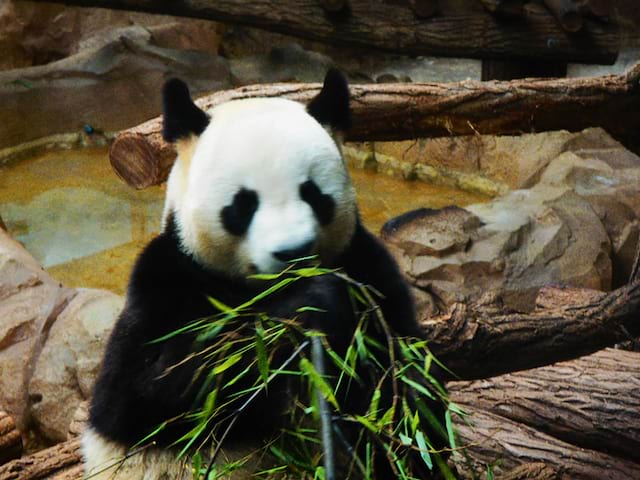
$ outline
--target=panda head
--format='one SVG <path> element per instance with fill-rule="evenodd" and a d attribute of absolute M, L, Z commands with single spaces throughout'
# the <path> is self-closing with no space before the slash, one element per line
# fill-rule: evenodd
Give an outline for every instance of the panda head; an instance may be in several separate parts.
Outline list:
<path fill-rule="evenodd" d="M 355 194 L 335 136 L 348 127 L 350 118 L 348 85 L 342 74 L 332 69 L 327 75 L 322 89 L 306 108 L 297 102 L 278 98 L 262 98 L 235 100 L 216 106 L 206 114 L 192 102 L 186 85 L 178 80 L 170 80 L 164 87 L 164 139 L 177 145 L 178 158 L 169 176 L 164 218 L 173 217 L 183 250 L 206 268 L 241 278 L 249 274 L 281 271 L 292 259 L 316 254 L 324 265 L 333 265 L 353 237 L 357 221 Z"/>

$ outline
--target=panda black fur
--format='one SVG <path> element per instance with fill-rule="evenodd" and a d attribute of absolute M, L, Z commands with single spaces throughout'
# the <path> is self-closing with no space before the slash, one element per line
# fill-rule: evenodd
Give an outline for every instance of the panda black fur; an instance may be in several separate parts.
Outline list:
<path fill-rule="evenodd" d="M 176 144 L 179 155 L 168 182 L 163 231 L 142 251 L 130 278 L 126 304 L 110 338 L 94 390 L 88 429 L 83 438 L 86 474 L 98 479 L 132 479 L 189 478 L 189 469 L 177 463 L 169 445 L 191 427 L 186 422 L 171 423 L 154 437 L 155 445 L 122 461 L 128 450 L 166 420 L 193 409 L 199 385 L 192 379 L 201 362 L 197 357 L 184 362 L 193 349 L 193 337 L 181 335 L 164 342 L 148 343 L 188 323 L 213 314 L 208 295 L 228 305 L 240 305 L 265 288 L 244 279 L 250 273 L 278 271 L 291 259 L 316 253 L 325 267 L 341 267 L 352 279 L 373 286 L 384 295 L 378 302 L 395 335 L 420 336 L 410 291 L 387 249 L 360 223 L 351 184 L 334 135 L 348 127 L 350 120 L 348 87 L 341 73 L 331 69 L 320 92 L 306 108 L 284 99 L 257 99 L 228 102 L 205 113 L 193 104 L 186 86 L 178 80 L 169 80 L 164 89 L 164 138 Z M 335 351 L 345 352 L 357 323 L 347 291 L 335 276 L 322 276 L 295 283 L 281 293 L 266 299 L 259 308 L 271 316 L 291 318 L 299 307 L 310 305 L 327 311 L 298 314 L 298 319 L 305 327 L 323 330 Z M 265 435 L 277 424 L 286 397 L 270 386 L 269 396 L 263 396 L 242 414 L 229 439 L 252 439 Z M 353 411 L 366 406 L 359 404 L 364 396 L 356 393 L 348 401 Z"/>

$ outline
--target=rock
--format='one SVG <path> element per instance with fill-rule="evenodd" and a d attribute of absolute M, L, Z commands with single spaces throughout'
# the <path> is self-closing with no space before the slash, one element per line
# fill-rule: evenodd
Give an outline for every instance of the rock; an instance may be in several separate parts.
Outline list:
<path fill-rule="evenodd" d="M 268 54 L 250 55 L 230 60 L 230 66 L 234 84 L 239 85 L 262 83 L 293 82 L 322 82 L 327 71 L 333 64 L 331 59 L 319 53 L 305 50 L 298 43 L 289 43 L 281 47 L 277 46 L 272 48 Z"/>
<path fill-rule="evenodd" d="M 137 26 L 146 28 L 153 32 L 153 43 L 164 48 L 197 50 L 217 54 L 223 26 L 217 23 L 208 21 L 109 9 L 69 7 L 60 5 L 8 0 L 0 0 L 0 70 L 19 68 L 45 64 L 78 53 L 94 44 L 96 38 L 104 37 L 110 32 L 124 27 Z"/>
<path fill-rule="evenodd" d="M 483 135 L 413 140 L 398 142 L 375 142 L 373 147 L 375 159 L 382 169 L 401 172 L 404 178 L 421 177 L 421 170 L 428 169 L 433 171 L 433 178 L 428 180 L 474 190 L 491 195 L 503 194 L 512 189 L 528 188 L 537 182 L 541 173 L 548 164 L 561 153 L 567 150 L 567 142 L 575 136 L 567 131 L 559 131 L 542 134 L 527 134 L 519 136 L 501 136 Z"/>
<path fill-rule="evenodd" d="M 97 290 L 80 289 L 78 293 L 57 318 L 51 329 L 37 361 L 33 375 L 29 383 L 29 398 L 33 421 L 36 428 L 44 437 L 52 441 L 64 441 L 77 409 L 81 402 L 89 397 L 98 371 L 108 336 L 124 304 L 123 298 L 110 292 Z"/>
<path fill-rule="evenodd" d="M 13 417 L 19 430 L 25 431 L 30 419 L 28 407 L 28 383 L 43 342 L 56 318 L 75 294 L 73 290 L 65 288 L 43 271 L 34 259 L 16 242 L 10 238 L 6 232 L 0 230 L 0 407 Z"/>
<path fill-rule="evenodd" d="M 388 242 L 401 267 L 415 286 L 435 297 L 434 303 L 447 306 L 456 301 L 479 302 L 487 292 L 497 295 L 508 309 L 530 312 L 535 306 L 535 298 L 540 288 L 549 283 L 562 283 L 589 288 L 609 289 L 611 285 L 611 267 L 609 239 L 599 219 L 587 201 L 567 189 L 542 186 L 531 189 L 515 191 L 490 203 L 469 206 L 464 209 L 453 207 L 421 214 L 411 213 L 390 222 L 383 228 L 383 239 Z"/>
<path fill-rule="evenodd" d="M 47 136 L 81 130 L 87 123 L 97 131 L 112 132 L 133 126 L 159 114 L 161 107 L 161 87 L 167 78 L 177 76 L 186 81 L 194 94 L 230 87 L 230 72 L 226 60 L 210 53 L 163 48 L 152 45 L 152 34 L 142 27 L 134 26 L 107 32 L 105 37 L 95 39 L 96 48 L 89 48 L 67 58 L 41 66 L 0 72 L 0 104 L 4 105 L 0 112 L 0 149 Z M 97 102 L 96 98 L 109 98 L 108 102 Z M 47 96 L 48 102 L 40 101 Z"/>
<path fill-rule="evenodd" d="M 481 226 L 480 219 L 469 212 L 461 208 L 453 206 L 438 210 L 428 209 L 420 209 L 387 222 L 382 231 L 382 238 L 398 247 L 411 257 L 422 256 L 429 256 L 441 258 L 448 255 L 463 252 L 467 249 L 472 239 L 471 232 Z"/>
<path fill-rule="evenodd" d="M 389 222 L 382 234 L 416 288 L 422 289 L 420 304 L 426 306 L 425 315 L 461 300 L 479 302 L 485 293 L 497 298 L 508 308 L 525 311 L 532 310 L 538 289 L 548 283 L 559 283 L 579 287 L 607 290 L 627 283 L 640 235 L 640 157 L 630 152 L 601 129 L 588 129 L 578 133 L 559 132 L 503 138 L 478 137 L 457 143 L 459 139 L 446 140 L 452 150 L 449 166 L 471 169 L 481 158 L 484 165 L 495 166 L 516 164 L 516 174 L 511 176 L 513 185 L 535 183 L 531 188 L 512 191 L 488 203 L 469 206 L 464 209 L 447 209 L 425 212 L 417 211 Z M 403 146 L 398 142 L 384 145 L 383 149 L 392 159 L 402 156 L 406 164 L 420 165 L 425 159 L 420 155 L 431 147 L 415 142 Z M 469 147 L 474 143 L 483 153 L 468 161 Z M 379 156 L 381 144 L 375 143 L 373 156 Z M 515 157 L 508 159 L 501 153 L 502 149 Z M 465 155 L 456 153 L 457 146 L 464 148 Z"/>
<path fill-rule="evenodd" d="M 578 134 L 567 144 L 573 151 L 562 154 L 551 163 L 542 176 L 539 184 L 556 185 L 565 185 L 587 200 L 598 215 L 612 243 L 613 283 L 614 288 L 627 282 L 635 256 L 635 250 L 640 232 L 640 157 L 629 151 L 600 129 L 589 129 Z"/>
<path fill-rule="evenodd" d="M 89 401 L 85 400 L 80 402 L 74 413 L 70 424 L 67 432 L 67 436 L 66 440 L 70 440 L 74 438 L 79 437 L 84 431 L 88 423 L 89 417 Z"/>

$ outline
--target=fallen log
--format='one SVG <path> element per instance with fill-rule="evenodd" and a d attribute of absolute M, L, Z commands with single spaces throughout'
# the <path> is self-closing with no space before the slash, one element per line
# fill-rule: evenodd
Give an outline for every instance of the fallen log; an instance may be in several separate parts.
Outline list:
<path fill-rule="evenodd" d="M 495 474 L 500 475 L 527 463 L 543 463 L 548 468 L 560 473 L 562 479 L 602 479 L 623 480 L 640 478 L 640 464 L 597 451 L 580 448 L 498 415 L 480 410 L 468 405 L 461 405 L 469 415 L 465 421 L 456 421 L 456 426 L 461 446 L 466 447 L 466 452 L 472 461 L 472 469 L 467 468 L 463 459 L 457 462 L 458 470 L 466 478 L 484 478 L 487 464 L 493 465 Z M 473 469 L 478 476 L 473 476 Z"/>
<path fill-rule="evenodd" d="M 572 32 L 576 32 L 582 29 L 584 23 L 584 19 L 580 13 L 578 4 L 572 0 L 544 0 L 544 2 L 565 30 Z"/>
<path fill-rule="evenodd" d="M 438 0 L 408 0 L 409 6 L 416 16 L 420 18 L 427 18 L 431 17 L 436 14 L 439 10 L 439 5 Z"/>
<path fill-rule="evenodd" d="M 608 293 L 591 290 L 565 287 L 543 287 L 538 298 L 544 298 L 544 307 L 527 314 L 517 313 L 502 313 L 495 307 L 455 304 L 448 314 L 434 318 L 423 318 L 421 322 L 434 354 L 461 379 L 480 379 L 541 366 L 590 354 L 624 340 L 640 335 L 640 322 L 637 315 L 640 310 L 640 282 L 635 282 Z"/>
<path fill-rule="evenodd" d="M 593 16 L 599 18 L 608 18 L 611 14 L 613 6 L 612 2 L 608 0 L 574 0 L 579 6 L 579 11 L 584 14 Z"/>
<path fill-rule="evenodd" d="M 452 382 L 448 384 L 451 398 L 456 403 L 470 405 L 527 426 L 576 446 L 612 455 L 640 463 L 640 366 L 640 353 L 611 349 L 607 349 L 588 356 L 554 365 L 472 382 Z"/>
<path fill-rule="evenodd" d="M 559 471 L 544 464 L 544 463 L 537 462 L 535 463 L 530 463 L 524 464 L 504 474 L 499 476 L 497 480 L 561 480 L 561 475 Z"/>
<path fill-rule="evenodd" d="M 82 474 L 78 467 L 81 462 L 80 439 L 75 439 L 64 442 L 22 458 L 14 460 L 4 465 L 0 466 L 0 480 L 36 480 L 48 478 L 64 478 L 67 480 L 80 479 Z M 76 476 L 70 476 L 69 471 Z"/>
<path fill-rule="evenodd" d="M 406 2 L 372 2 L 368 0 L 349 0 L 348 13 L 337 18 L 327 14 L 318 0 L 265 0 L 249 2 L 238 0 L 183 0 L 178 2 L 143 0 L 58 0 L 59 4 L 129 10 L 206 19 L 247 25 L 303 38 L 340 45 L 351 45 L 413 55 L 428 55 L 470 58 L 488 58 L 558 60 L 586 63 L 613 63 L 617 55 L 618 37 L 615 26 L 589 22 L 586 38 L 576 39 L 559 27 L 554 17 L 545 8 L 527 11 L 526 21 L 504 23 L 486 11 L 469 9 L 431 18 L 427 21 L 421 20 L 408 6 Z"/>
<path fill-rule="evenodd" d="M 500 16 L 520 16 L 524 14 L 524 8 L 525 0 L 480 0 L 486 10 Z"/>
<path fill-rule="evenodd" d="M 20 432 L 17 428 L 14 419 L 4 411 L 0 411 L 0 465 L 16 458 L 20 457 L 23 447 L 22 438 Z"/>
<path fill-rule="evenodd" d="M 352 86 L 353 128 L 348 132 L 347 141 L 381 141 L 457 135 L 490 134 L 514 134 L 565 129 L 575 131 L 594 126 L 602 127 L 615 137 L 623 140 L 640 130 L 640 63 L 624 74 L 589 78 L 543 80 L 539 79 L 482 82 L 474 81 L 440 84 L 385 84 Z M 109 153 L 111 164 L 118 175 L 131 186 L 139 189 L 164 182 L 175 159 L 175 150 L 161 138 L 162 119 L 158 117 L 120 133 L 113 143 Z M 258 85 L 218 92 L 195 101 L 205 111 L 228 100 L 257 97 L 282 97 L 306 103 L 319 91 L 320 84 L 277 84 L 273 85 Z"/>

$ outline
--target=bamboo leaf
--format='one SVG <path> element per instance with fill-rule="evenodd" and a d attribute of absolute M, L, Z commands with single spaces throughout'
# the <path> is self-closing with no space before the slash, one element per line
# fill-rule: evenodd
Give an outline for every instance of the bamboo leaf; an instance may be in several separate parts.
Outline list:
<path fill-rule="evenodd" d="M 297 313 L 312 312 L 322 313 L 326 313 L 328 311 L 327 310 L 314 307 L 310 306 L 304 306 L 297 309 L 296 310 Z"/>
<path fill-rule="evenodd" d="M 222 302 L 218 300 L 213 297 L 209 296 L 208 300 L 215 308 L 221 312 L 225 313 L 229 313 L 234 312 L 234 309 L 228 306 Z"/>
<path fill-rule="evenodd" d="M 238 362 L 242 359 L 242 354 L 238 353 L 232 355 L 219 365 L 215 366 L 212 371 L 213 375 L 218 375 L 222 373 Z"/>
<path fill-rule="evenodd" d="M 435 396 L 425 387 L 422 385 L 406 377 L 402 376 L 400 380 L 409 385 L 416 390 L 422 393 L 429 398 L 433 400 L 436 400 Z"/>
<path fill-rule="evenodd" d="M 263 383 L 266 387 L 268 381 L 269 373 L 269 363 L 268 359 L 265 345 L 264 340 L 264 330 L 257 323 L 256 328 L 255 344 L 257 359 L 258 369 Z"/>
<path fill-rule="evenodd" d="M 305 358 L 300 359 L 300 369 L 304 372 L 311 382 L 312 384 L 333 407 L 340 412 L 340 408 L 332 390 L 328 383 L 325 380 L 317 371 L 311 362 Z"/>
<path fill-rule="evenodd" d="M 399 437 L 401 441 L 402 445 L 407 446 L 411 445 L 413 441 L 411 437 L 402 433 L 399 433 Z"/>
<path fill-rule="evenodd" d="M 422 431 L 418 430 L 416 433 L 415 438 L 417 445 L 420 449 L 420 454 L 424 462 L 430 471 L 433 467 L 433 463 Z"/>
<path fill-rule="evenodd" d="M 366 417 L 358 415 L 355 415 L 354 418 L 361 424 L 367 428 L 367 429 L 376 434 L 380 432 L 376 425 L 367 419 Z"/>
<path fill-rule="evenodd" d="M 452 449 L 456 449 L 456 445 L 455 434 L 452 421 L 451 412 L 448 408 L 445 413 L 445 421 L 449 442 Z"/>

